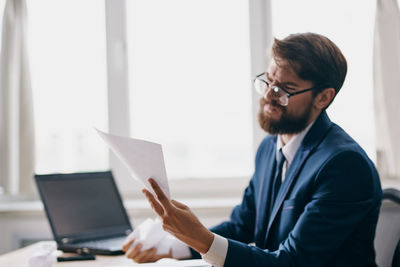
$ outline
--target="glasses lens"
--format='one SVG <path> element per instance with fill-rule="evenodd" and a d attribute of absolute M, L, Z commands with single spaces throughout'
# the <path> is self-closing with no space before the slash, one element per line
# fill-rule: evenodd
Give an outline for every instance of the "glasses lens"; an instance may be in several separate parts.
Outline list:
<path fill-rule="evenodd" d="M 273 85 L 271 92 L 272 90 L 272 96 L 277 99 L 278 99 L 279 104 L 281 104 L 283 106 L 287 106 L 289 98 L 288 97 L 287 93 L 283 91 L 280 87 L 274 86 Z"/>
<path fill-rule="evenodd" d="M 267 84 L 263 81 L 257 78 L 254 81 L 254 86 L 258 94 L 263 95 L 265 93 L 267 86 Z"/>
<path fill-rule="evenodd" d="M 271 90 L 268 91 L 268 84 L 263 80 L 257 77 L 254 81 L 254 85 L 255 89 L 258 93 L 266 98 L 269 93 L 273 98 L 278 99 L 279 104 L 283 106 L 287 106 L 289 98 L 288 97 L 287 93 L 280 88 L 276 86 L 271 86 Z"/>
<path fill-rule="evenodd" d="M 279 103 L 283 106 L 287 106 L 288 104 L 289 99 L 287 95 L 285 94 L 280 97 L 279 98 Z"/>

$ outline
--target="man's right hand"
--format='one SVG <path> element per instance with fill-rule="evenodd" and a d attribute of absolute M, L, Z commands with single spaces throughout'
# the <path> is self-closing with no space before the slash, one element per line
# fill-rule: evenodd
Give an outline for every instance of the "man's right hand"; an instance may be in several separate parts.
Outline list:
<path fill-rule="evenodd" d="M 139 263 L 154 262 L 162 258 L 172 258 L 172 251 L 171 251 L 167 254 L 157 254 L 157 248 L 153 247 L 143 251 L 141 251 L 142 246 L 143 245 L 139 243 L 132 247 L 133 242 L 134 243 L 135 239 L 134 239 L 126 241 L 123 245 L 122 249 L 125 253 L 126 257 L 132 259 L 136 262 Z"/>

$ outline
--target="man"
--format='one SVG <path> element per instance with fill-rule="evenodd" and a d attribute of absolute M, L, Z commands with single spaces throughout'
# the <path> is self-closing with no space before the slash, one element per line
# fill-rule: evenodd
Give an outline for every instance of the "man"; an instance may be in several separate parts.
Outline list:
<path fill-rule="evenodd" d="M 361 147 L 338 126 L 330 121 L 325 111 L 342 87 L 347 71 L 347 62 L 337 46 L 326 37 L 311 33 L 291 35 L 282 40 L 275 40 L 272 49 L 272 59 L 267 72 L 255 77 L 255 87 L 263 95 L 260 101 L 259 124 L 269 134 L 260 145 L 256 157 L 255 173 L 244 193 L 242 203 L 234 208 L 229 220 L 209 230 L 200 223 L 187 206 L 173 200 L 169 201 L 154 181 L 150 179 L 156 198 L 147 189 L 143 191 L 155 211 L 162 218 L 164 229 L 192 248 L 192 257 L 202 255 L 204 259 L 215 266 L 376 266 L 373 243 L 381 199 L 381 187 L 375 167 Z M 138 247 L 130 248 L 128 242 L 123 248 L 132 259 L 147 260 L 155 259 L 155 249 L 141 252 Z"/>

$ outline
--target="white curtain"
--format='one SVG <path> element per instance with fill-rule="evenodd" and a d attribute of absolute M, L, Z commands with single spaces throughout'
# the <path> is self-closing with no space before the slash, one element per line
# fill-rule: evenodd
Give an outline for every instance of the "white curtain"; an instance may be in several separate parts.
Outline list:
<path fill-rule="evenodd" d="M 397 0 L 377 0 L 376 20 L 375 24 L 374 45 L 374 102 L 376 126 L 377 154 L 377 162 L 380 173 L 383 178 L 400 178 L 400 14 Z"/>
<path fill-rule="evenodd" d="M 1 185 L 6 192 L 13 195 L 20 194 L 32 193 L 34 189 L 33 174 L 34 168 L 34 138 L 32 94 L 27 51 L 26 8 L 26 4 L 25 0 L 7 0 L 4 10 L 2 36 L 2 44 L 0 57 L 0 177 Z"/>

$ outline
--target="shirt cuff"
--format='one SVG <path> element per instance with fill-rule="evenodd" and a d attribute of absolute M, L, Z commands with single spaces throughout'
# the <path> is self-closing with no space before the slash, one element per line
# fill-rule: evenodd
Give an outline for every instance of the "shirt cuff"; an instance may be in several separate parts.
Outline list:
<path fill-rule="evenodd" d="M 203 261 L 204 260 L 210 264 L 215 267 L 223 267 L 226 258 L 228 247 L 228 240 L 220 235 L 214 234 L 214 239 L 211 246 L 207 252 L 208 253 L 202 254 Z"/>
<path fill-rule="evenodd" d="M 187 259 L 191 258 L 191 253 L 189 247 L 184 243 L 176 238 L 172 236 L 171 244 L 172 256 L 175 259 Z"/>

